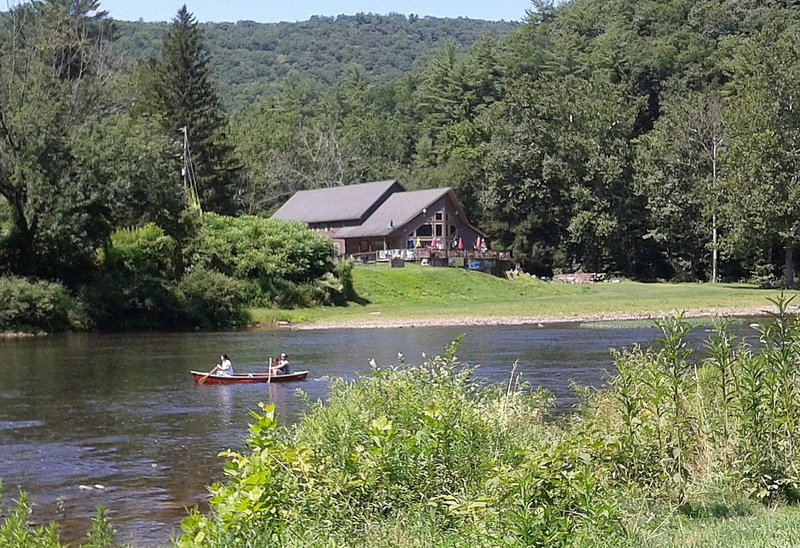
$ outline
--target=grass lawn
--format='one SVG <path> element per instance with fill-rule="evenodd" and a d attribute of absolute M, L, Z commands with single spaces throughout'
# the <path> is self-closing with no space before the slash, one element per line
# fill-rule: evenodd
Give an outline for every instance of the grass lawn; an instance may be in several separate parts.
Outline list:
<path fill-rule="evenodd" d="M 782 507 L 774 510 L 767 509 L 754 515 L 723 519 L 688 519 L 679 521 L 662 534 L 648 540 L 647 545 L 655 547 L 739 548 L 776 548 L 800 546 L 800 510 L 796 507 Z"/>
<path fill-rule="evenodd" d="M 461 269 L 421 267 L 414 264 L 394 270 L 385 265 L 355 267 L 354 272 L 355 289 L 365 304 L 351 304 L 345 307 L 326 307 L 290 310 L 251 309 L 253 320 L 258 323 L 275 323 L 279 321 L 294 323 L 313 322 L 336 323 L 418 320 L 428 321 L 476 318 L 498 320 L 515 317 L 574 320 L 601 316 L 658 314 L 676 311 L 749 310 L 769 308 L 768 298 L 777 296 L 779 292 L 742 284 L 687 284 L 623 282 L 619 283 L 602 283 L 583 286 L 545 282 L 525 276 L 510 280 Z"/>

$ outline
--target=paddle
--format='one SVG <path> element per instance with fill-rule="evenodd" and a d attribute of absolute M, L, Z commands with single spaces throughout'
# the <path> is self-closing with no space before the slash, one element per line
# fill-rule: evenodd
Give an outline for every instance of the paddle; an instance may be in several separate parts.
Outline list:
<path fill-rule="evenodd" d="M 216 365 L 211 371 L 204 376 L 197 380 L 197 384 L 201 385 L 205 383 L 209 376 L 213 373 L 216 368 Z"/>
<path fill-rule="evenodd" d="M 273 364 L 273 359 L 271 356 L 269 360 L 268 371 L 268 378 L 267 382 L 270 383 L 271 383 L 272 370 Z"/>

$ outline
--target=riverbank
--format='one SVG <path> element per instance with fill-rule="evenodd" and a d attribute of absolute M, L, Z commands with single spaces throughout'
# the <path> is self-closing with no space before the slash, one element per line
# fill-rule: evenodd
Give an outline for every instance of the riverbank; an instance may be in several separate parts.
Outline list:
<path fill-rule="evenodd" d="M 324 537 L 331 544 L 353 546 L 489 546 L 501 538 L 507 544 L 530 545 L 571 544 L 582 546 L 735 546 L 794 545 L 800 523 L 796 502 L 796 453 L 783 449 L 797 447 L 798 393 L 786 389 L 794 372 L 777 348 L 789 348 L 800 335 L 783 299 L 773 326 L 759 330 L 763 345 L 737 352 L 730 345 L 734 333 L 716 330 L 703 344 L 702 370 L 687 337 L 691 326 L 674 319 L 663 322 L 657 348 L 632 347 L 614 354 L 615 380 L 600 390 L 584 392 L 584 402 L 565 420 L 540 420 L 551 410 L 548 397 L 513 378 L 487 390 L 477 389 L 470 366 L 455 359 L 456 347 L 447 348 L 444 356 L 426 357 L 420 365 L 397 364 L 351 381 L 332 381 L 327 400 L 303 416 L 293 430 L 275 435 L 275 409 L 263 405 L 244 453 L 229 453 L 227 481 L 213 487 L 209 515 L 193 514 L 183 522 L 183 546 L 201 538 L 209 547 L 241 542 L 311 547 Z M 379 336 L 352 332 L 347 337 Z"/>
<path fill-rule="evenodd" d="M 497 317 L 474 317 L 392 320 L 384 320 L 378 319 L 358 321 L 322 322 L 312 322 L 293 325 L 286 323 L 279 326 L 295 330 L 340 329 L 380 329 L 403 328 L 438 327 L 513 325 L 533 325 L 542 326 L 561 323 L 643 322 L 655 321 L 673 314 L 682 313 L 686 319 L 699 319 L 723 317 L 734 318 L 746 318 L 767 317 L 777 309 L 773 307 L 694 310 L 676 310 L 651 313 L 628 314 L 624 313 L 602 313 L 590 315 L 569 316 Z"/>
<path fill-rule="evenodd" d="M 510 280 L 457 269 L 437 269 L 411 266 L 400 270 L 378 267 L 361 267 L 354 270 L 354 284 L 361 301 L 344 307 L 326 307 L 289 310 L 250 309 L 254 324 L 296 329 L 361 328 L 395 328 L 406 327 L 544 324 L 572 322 L 645 321 L 680 312 L 691 318 L 722 316 L 751 317 L 766 315 L 775 308 L 770 301 L 782 293 L 778 290 L 765 290 L 748 284 L 644 283 L 626 281 L 581 285 L 547 282 L 526 275 Z"/>

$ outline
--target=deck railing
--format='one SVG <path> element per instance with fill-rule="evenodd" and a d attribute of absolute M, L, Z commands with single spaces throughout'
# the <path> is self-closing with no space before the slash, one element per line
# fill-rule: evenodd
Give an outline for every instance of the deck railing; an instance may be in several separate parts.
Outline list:
<path fill-rule="evenodd" d="M 492 259 L 504 261 L 510 261 L 510 253 L 506 252 L 471 250 L 458 250 L 446 249 L 442 250 L 427 248 L 418 248 L 416 249 L 395 249 L 345 254 L 345 258 L 353 259 L 357 264 L 373 264 L 379 262 L 388 262 L 393 258 L 399 257 L 407 261 L 413 261 L 417 262 L 423 259 L 431 260 L 436 259 L 448 261 L 450 259 Z"/>

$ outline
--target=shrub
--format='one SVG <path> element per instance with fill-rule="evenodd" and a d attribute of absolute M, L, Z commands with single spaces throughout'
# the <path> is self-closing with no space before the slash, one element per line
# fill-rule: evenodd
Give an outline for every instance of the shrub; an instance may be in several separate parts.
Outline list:
<path fill-rule="evenodd" d="M 110 245 L 106 249 L 98 251 L 98 261 L 102 269 L 109 273 L 113 271 L 133 275 L 138 275 L 158 277 L 173 279 L 175 275 L 176 244 L 172 238 L 166 235 L 162 229 L 153 223 L 149 223 L 141 227 L 133 229 L 123 229 L 115 231 L 111 236 Z"/>
<path fill-rule="evenodd" d="M 28 523 L 32 510 L 28 502 L 27 494 L 22 492 L 10 513 L 0 524 L 0 546 L 19 547 L 61 548 L 55 525 L 53 523 L 40 527 L 30 527 Z"/>
<path fill-rule="evenodd" d="M 94 280 L 92 284 L 83 288 L 82 297 L 87 306 L 87 313 L 96 327 L 105 330 L 173 329 L 186 326 L 182 300 L 175 283 L 159 277 L 147 276 L 133 276 L 118 272 L 112 272 L 103 275 Z"/>
<path fill-rule="evenodd" d="M 11 331 L 37 332 L 41 331 L 54 332 L 63 331 L 80 324 L 80 315 L 75 301 L 63 286 L 55 282 L 31 281 L 23 278 L 9 277 L 1 277 L 0 282 L 0 330 Z"/>
<path fill-rule="evenodd" d="M 303 545 L 321 539 L 339 539 L 349 546 L 367 542 L 373 530 L 395 522 L 398 516 L 413 516 L 423 531 L 437 530 L 437 538 L 459 539 L 458 530 L 467 532 L 458 545 L 510 543 L 535 544 L 561 543 L 587 526 L 608 530 L 616 524 L 613 508 L 597 502 L 599 490 L 590 458 L 557 444 L 551 452 L 549 430 L 539 421 L 546 401 L 521 386 L 502 391 L 483 388 L 475 382 L 471 369 L 457 362 L 453 346 L 444 357 L 427 358 L 419 367 L 400 364 L 354 381 L 332 380 L 328 403 L 315 405 L 293 431 L 278 431 L 273 405 L 261 405 L 263 412 L 253 414 L 247 453 L 227 451 L 226 483 L 212 486 L 211 517 L 194 512 L 184 521 L 181 545 Z M 525 521 L 522 517 L 533 505 L 544 510 Z"/>
<path fill-rule="evenodd" d="M 348 293 L 352 293 L 352 278 L 339 278 L 350 274 L 346 265 L 336 268 L 332 261 L 333 248 L 330 240 L 313 232 L 300 223 L 266 219 L 248 216 L 234 218 L 206 213 L 199 233 L 192 246 L 191 261 L 194 268 L 215 271 L 245 282 L 257 288 L 249 304 L 280 307 L 311 306 L 319 304 L 337 304 L 346 302 Z"/>
<path fill-rule="evenodd" d="M 246 299 L 245 294 L 245 285 L 241 282 L 219 273 L 198 269 L 184 276 L 178 286 L 183 300 L 183 310 L 187 324 L 207 328 L 243 325 L 248 323 L 248 318 L 243 308 Z"/>
<path fill-rule="evenodd" d="M 56 525 L 52 523 L 42 526 L 31 525 L 32 508 L 28 501 L 28 494 L 23 491 L 8 514 L 0 512 L 0 546 L 12 548 L 61 548 L 62 544 L 59 539 Z M 88 548 L 103 548 L 113 546 L 113 527 L 104 508 L 98 507 L 85 541 L 81 546 Z M 2 496 L 2 483 L 0 483 L 0 496 Z"/>
<path fill-rule="evenodd" d="M 193 249 L 192 264 L 208 268 L 239 279 L 256 279 L 278 277 L 297 283 L 310 281 L 334 269 L 331 260 L 333 249 L 330 240 L 313 232 L 301 223 L 244 216 L 236 218 L 210 214 L 206 214 Z"/>

